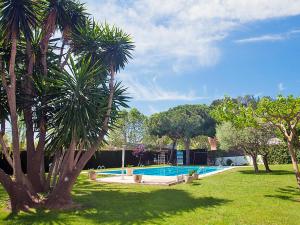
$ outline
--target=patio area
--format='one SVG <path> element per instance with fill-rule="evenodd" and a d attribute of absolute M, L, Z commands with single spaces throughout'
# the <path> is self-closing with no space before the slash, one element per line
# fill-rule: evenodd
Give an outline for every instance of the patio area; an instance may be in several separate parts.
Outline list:
<path fill-rule="evenodd" d="M 113 176 L 101 178 L 97 178 L 96 180 L 97 182 L 108 183 L 113 183 L 132 184 L 151 185 L 162 185 L 169 186 L 183 182 L 183 177 L 181 176 L 171 176 L 157 176 L 147 175 L 143 175 L 141 183 L 138 183 L 134 182 L 133 176 L 124 176 L 122 179 L 122 176 Z"/>
<path fill-rule="evenodd" d="M 165 176 L 147 175 L 143 175 L 142 177 L 142 181 L 139 183 L 134 182 L 133 176 L 129 176 L 125 175 L 124 176 L 120 175 L 113 175 L 113 176 L 97 178 L 96 180 L 97 182 L 108 183 L 132 184 L 151 185 L 162 185 L 169 186 L 184 182 L 184 175 L 172 176 Z M 198 179 L 202 178 L 223 172 L 238 167 L 229 167 L 225 168 L 221 169 L 223 170 L 219 170 L 207 173 L 198 175 Z"/>

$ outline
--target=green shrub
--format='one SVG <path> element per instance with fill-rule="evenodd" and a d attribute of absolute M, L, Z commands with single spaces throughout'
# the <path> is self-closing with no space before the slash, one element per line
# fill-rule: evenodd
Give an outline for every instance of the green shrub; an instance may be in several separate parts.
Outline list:
<path fill-rule="evenodd" d="M 189 171 L 188 175 L 191 176 L 197 172 L 196 170 L 193 170 Z"/>
<path fill-rule="evenodd" d="M 291 163 L 291 159 L 289 154 L 288 149 L 286 144 L 280 144 L 282 145 L 273 146 L 271 147 L 269 156 L 268 156 L 270 165 L 271 164 L 286 164 Z M 297 156 L 298 162 L 300 159 L 300 153 L 298 150 L 297 152 Z"/>
<path fill-rule="evenodd" d="M 226 161 L 226 165 L 229 166 L 230 166 L 234 163 L 233 162 L 231 159 L 227 159 Z"/>

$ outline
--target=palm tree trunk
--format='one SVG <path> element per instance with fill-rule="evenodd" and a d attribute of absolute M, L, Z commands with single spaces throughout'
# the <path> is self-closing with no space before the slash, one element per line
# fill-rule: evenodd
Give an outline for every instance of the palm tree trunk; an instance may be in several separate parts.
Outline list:
<path fill-rule="evenodd" d="M 10 201 L 10 207 L 13 213 L 16 213 L 22 210 L 27 212 L 30 207 L 36 207 L 38 204 L 33 197 L 27 187 L 18 182 L 13 181 L 10 176 L 5 173 L 1 168 L 0 171 L 0 181 L 2 185 L 8 194 Z"/>
<path fill-rule="evenodd" d="M 95 153 L 99 145 L 103 140 L 106 133 L 107 133 L 113 100 L 114 92 L 114 84 L 115 74 L 114 67 L 111 65 L 110 74 L 109 89 L 110 91 L 106 113 L 102 128 L 102 131 L 98 138 L 97 142 L 81 156 L 77 163 L 72 165 L 74 166 L 68 170 L 63 169 L 64 172 L 60 174 L 60 177 L 53 190 L 49 196 L 45 203 L 45 207 L 51 209 L 65 209 L 73 207 L 73 203 L 71 195 L 71 191 L 81 171 L 84 167 L 88 161 Z M 70 154 L 69 149 L 66 157 Z M 70 165 L 63 165 L 64 167 L 68 167 Z"/>
<path fill-rule="evenodd" d="M 36 153 L 34 159 L 37 168 L 35 168 L 38 173 L 37 175 L 43 189 L 47 188 L 46 181 L 45 173 L 44 156 L 44 152 L 46 136 L 46 126 L 45 111 L 44 113 L 42 109 L 41 115 L 41 119 L 40 121 L 39 128 L 40 136 L 38 145 L 36 149 Z M 43 28 L 43 32 L 44 34 L 42 38 L 40 43 L 41 55 L 41 62 L 43 69 L 43 76 L 47 76 L 48 72 L 47 59 L 47 54 L 49 43 L 49 41 L 55 30 L 56 24 L 56 18 L 57 14 L 56 10 L 52 10 L 49 14 L 45 24 Z M 41 102 L 41 107 L 45 106 L 45 101 L 44 97 L 42 97 Z"/>
<path fill-rule="evenodd" d="M 25 210 L 34 205 L 33 197 L 34 193 L 32 189 L 32 185 L 28 181 L 23 172 L 21 167 L 20 150 L 19 140 L 18 119 L 16 101 L 16 84 L 15 63 L 17 51 L 17 36 L 15 30 L 12 34 L 11 45 L 11 51 L 9 63 L 9 71 L 10 85 L 7 84 L 5 76 L 2 73 L 2 79 L 7 95 L 10 113 L 11 124 L 12 134 L 12 163 L 15 179 L 13 180 L 6 174 L 0 169 L 0 181 L 6 190 L 10 198 L 11 206 L 13 212 L 17 212 L 20 210 Z"/>
<path fill-rule="evenodd" d="M 27 176 L 32 185 L 35 192 L 41 192 L 44 190 L 40 174 L 40 160 L 38 160 L 38 154 L 35 150 L 34 139 L 34 134 L 33 117 L 31 101 L 34 97 L 33 94 L 33 90 L 32 77 L 34 60 L 33 55 L 31 43 L 28 40 L 26 44 L 27 50 L 27 60 L 28 58 L 27 67 L 27 75 L 25 76 L 23 88 L 25 92 L 25 97 L 29 99 L 28 103 L 24 106 L 24 119 L 26 127 L 26 139 L 27 161 Z"/>
<path fill-rule="evenodd" d="M 10 59 L 9 63 L 9 67 L 10 85 L 6 87 L 7 94 L 10 112 L 11 122 L 12 133 L 13 161 L 13 168 L 15 177 L 17 182 L 23 183 L 24 179 L 24 175 L 22 171 L 21 165 L 20 154 L 19 138 L 18 123 L 18 119 L 16 103 L 16 83 L 15 64 L 17 49 L 17 37 L 16 32 L 13 32 L 12 37 L 12 43 Z"/>

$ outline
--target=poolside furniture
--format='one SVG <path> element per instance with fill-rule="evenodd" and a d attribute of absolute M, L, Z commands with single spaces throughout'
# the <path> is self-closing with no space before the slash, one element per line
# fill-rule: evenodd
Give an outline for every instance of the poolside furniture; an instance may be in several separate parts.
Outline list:
<path fill-rule="evenodd" d="M 126 169 L 126 175 L 128 176 L 132 176 L 133 174 L 133 168 L 129 167 L 127 168 Z"/>
<path fill-rule="evenodd" d="M 97 179 L 97 175 L 96 171 L 92 170 L 88 172 L 88 176 L 90 180 L 96 180 Z"/>
<path fill-rule="evenodd" d="M 193 179 L 197 180 L 199 178 L 199 174 L 198 173 L 194 173 L 193 175 Z"/>
<path fill-rule="evenodd" d="M 194 179 L 193 176 L 188 175 L 184 175 L 184 181 L 187 185 L 187 183 L 192 183 L 193 179 Z"/>
<path fill-rule="evenodd" d="M 141 183 L 142 179 L 142 175 L 138 174 L 134 174 L 133 177 L 134 182 L 137 183 Z"/>

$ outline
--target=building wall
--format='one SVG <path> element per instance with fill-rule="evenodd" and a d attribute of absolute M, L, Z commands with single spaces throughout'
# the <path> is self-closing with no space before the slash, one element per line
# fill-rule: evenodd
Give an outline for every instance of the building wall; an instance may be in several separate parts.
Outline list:
<path fill-rule="evenodd" d="M 249 156 L 232 156 L 228 157 L 217 157 L 215 163 L 217 165 L 226 165 L 227 160 L 230 159 L 233 163 L 235 166 L 246 165 L 253 165 L 253 162 L 251 157 Z M 259 164 L 263 164 L 262 157 L 260 154 L 257 158 L 258 165 Z"/>

